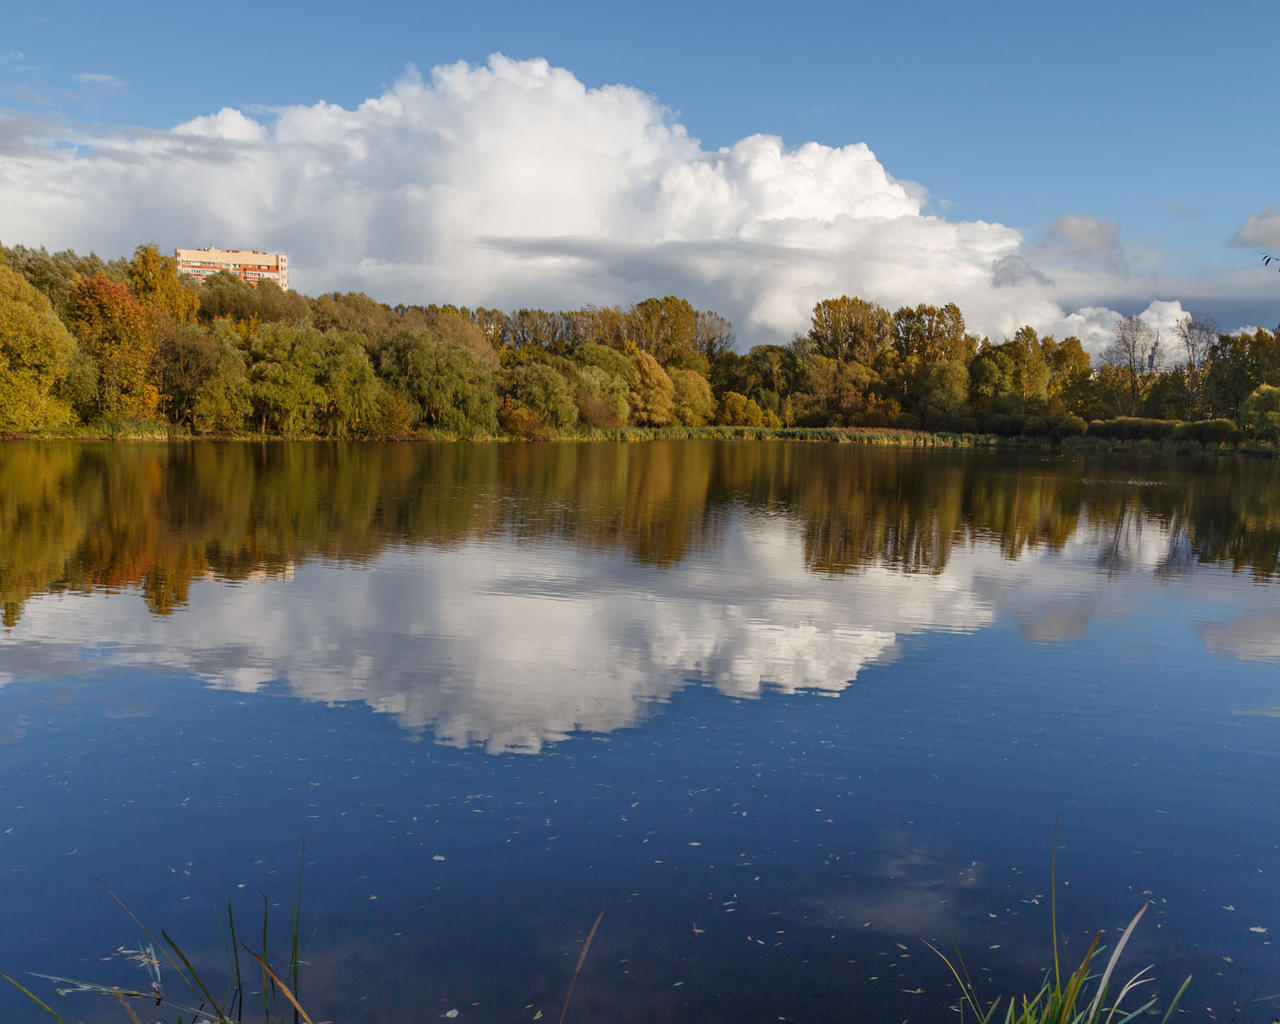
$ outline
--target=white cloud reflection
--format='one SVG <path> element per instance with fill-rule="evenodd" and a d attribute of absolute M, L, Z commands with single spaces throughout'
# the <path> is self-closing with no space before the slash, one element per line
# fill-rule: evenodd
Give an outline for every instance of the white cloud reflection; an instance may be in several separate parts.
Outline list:
<path fill-rule="evenodd" d="M 195 674 L 217 687 L 253 694 L 278 680 L 297 698 L 330 703 L 360 701 L 414 733 L 430 730 L 441 744 L 533 753 L 578 731 L 606 733 L 634 725 L 684 686 L 704 681 L 730 697 L 754 698 L 769 690 L 837 695 L 869 667 L 895 661 L 905 638 L 928 631 L 971 632 L 1011 618 L 1033 642 L 1058 642 L 1084 636 L 1093 620 L 1133 617 L 1152 594 L 1171 590 L 1160 571 L 1177 545 L 1162 527 L 1135 516 L 1118 531 L 1079 529 L 1060 553 L 1033 547 L 1011 561 L 985 540 L 957 546 L 941 573 L 905 573 L 882 565 L 837 578 L 806 571 L 802 528 L 779 518 L 746 516 L 714 554 L 660 569 L 564 546 L 502 540 L 453 549 L 393 548 L 359 570 L 315 562 L 298 567 L 293 577 L 254 584 L 196 583 L 188 607 L 168 616 L 150 615 L 136 595 L 45 596 L 31 600 L 18 627 L 0 643 L 6 680 L 78 674 L 103 664 L 113 672 L 168 670 Z M 1273 611 L 1199 628 L 1209 652 L 1277 659 Z"/>

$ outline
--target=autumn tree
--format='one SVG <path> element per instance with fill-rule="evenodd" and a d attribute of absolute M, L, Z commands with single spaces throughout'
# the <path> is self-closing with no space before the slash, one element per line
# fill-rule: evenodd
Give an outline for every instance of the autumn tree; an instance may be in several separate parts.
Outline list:
<path fill-rule="evenodd" d="M 912 307 L 902 307 L 893 314 L 894 347 L 903 360 L 914 360 L 919 364 L 927 364 L 952 359 L 967 363 L 974 353 L 977 343 L 967 332 L 963 315 L 956 304 L 950 303 L 942 307 L 923 304 Z"/>
<path fill-rule="evenodd" d="M 631 391 L 629 401 L 632 413 L 632 420 L 637 426 L 668 426 L 674 418 L 675 392 L 671 378 L 651 354 L 639 350 L 632 358 Z"/>
<path fill-rule="evenodd" d="M 134 295 L 155 319 L 167 319 L 178 325 L 194 324 L 199 303 L 195 284 L 179 272 L 177 258 L 162 255 L 154 244 L 137 246 L 128 268 L 129 282 Z"/>
<path fill-rule="evenodd" d="M 634 334 L 633 339 L 639 349 L 651 355 L 663 366 L 673 362 L 685 366 L 685 360 L 692 354 L 698 354 L 697 341 L 698 313 L 687 300 L 673 296 L 661 298 L 649 298 L 633 306 Z"/>
<path fill-rule="evenodd" d="M 793 402 L 796 422 L 809 426 L 830 425 L 841 426 L 858 424 L 880 405 L 875 394 L 879 379 L 872 369 L 856 361 L 845 362 L 815 354 L 806 361 L 803 389 Z"/>
<path fill-rule="evenodd" d="M 692 370 L 686 369 L 671 369 L 669 374 L 674 390 L 674 417 L 680 424 L 690 426 L 703 426 L 711 422 L 716 412 L 716 403 L 709 384 L 705 377 Z"/>
<path fill-rule="evenodd" d="M 712 311 L 703 311 L 698 313 L 694 342 L 698 353 L 710 364 L 719 354 L 731 348 L 734 336 L 733 324 L 726 318 Z"/>
<path fill-rule="evenodd" d="M 630 414 L 629 400 L 630 388 L 626 379 L 610 373 L 596 365 L 586 365 L 579 368 L 574 396 L 581 422 L 592 428 L 618 428 L 626 425 Z"/>
<path fill-rule="evenodd" d="M 1051 337 L 1040 339 L 1041 354 L 1048 372 L 1047 393 L 1049 411 L 1054 413 L 1077 412 L 1087 405 L 1090 380 L 1091 359 L 1076 336 L 1069 336 L 1058 343 Z"/>
<path fill-rule="evenodd" d="M 96 366 L 97 380 L 89 408 L 82 411 L 86 419 L 149 419 L 156 414 L 159 393 L 148 377 L 153 357 L 153 324 L 148 312 L 124 284 L 97 275 L 77 282 L 73 290 L 71 317 L 78 341 Z"/>
<path fill-rule="evenodd" d="M 722 397 L 717 416 L 717 422 L 722 425 L 735 426 L 761 427 L 765 425 L 764 410 L 753 400 L 737 392 L 728 391 Z"/>
<path fill-rule="evenodd" d="M 871 367 L 876 360 L 895 340 L 895 328 L 893 316 L 881 306 L 856 297 L 842 296 L 836 299 L 824 299 L 817 303 L 813 310 L 808 338 L 814 352 L 831 359 L 856 361 Z"/>

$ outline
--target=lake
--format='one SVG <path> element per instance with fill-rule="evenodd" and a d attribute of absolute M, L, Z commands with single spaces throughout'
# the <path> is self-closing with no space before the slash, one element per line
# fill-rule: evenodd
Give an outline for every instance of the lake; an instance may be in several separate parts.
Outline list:
<path fill-rule="evenodd" d="M 1143 903 L 1151 903 L 1124 957 L 1130 973 L 1153 964 L 1151 992 L 1167 1000 L 1190 973 L 1186 1019 L 1268 1022 L 1280 1007 L 1275 935 L 1280 932 L 1280 463 L 898 449 L 812 443 L 691 442 L 432 445 L 2 443 L 0 454 L 0 850 L 4 910 L 0 964 L 73 1020 L 125 1021 L 122 1009 L 106 996 L 59 995 L 33 972 L 146 988 L 146 975 L 122 952 L 144 938 L 106 886 L 153 930 L 165 929 L 213 979 L 226 977 L 222 934 L 230 901 L 240 931 L 260 935 L 265 898 L 277 965 L 286 959 L 290 908 L 301 881 L 302 1000 L 317 1021 L 558 1021 L 585 938 L 603 913 L 572 993 L 568 1022 L 946 1020 L 958 990 L 929 944 L 962 953 L 982 997 L 1033 990 L 1052 961 L 1050 898 L 1056 834 L 1058 924 L 1066 960 L 1079 959 L 1099 928 L 1109 945 Z M 49 1019 L 5 985 L 0 1020 Z M 175 1020 L 176 1010 L 146 1005 L 143 1020 Z M 166 991 L 187 998 L 166 964 Z"/>

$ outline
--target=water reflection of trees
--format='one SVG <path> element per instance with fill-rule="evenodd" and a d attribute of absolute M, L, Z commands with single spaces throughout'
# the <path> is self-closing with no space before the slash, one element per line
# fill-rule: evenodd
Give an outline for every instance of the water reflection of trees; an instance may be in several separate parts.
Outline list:
<path fill-rule="evenodd" d="M 932 452 L 810 444 L 685 442 L 637 444 L 465 445 L 182 444 L 152 445 L 8 442 L 0 448 L 0 594 L 6 624 L 13 625 L 28 597 L 50 591 L 140 588 L 151 610 L 162 614 L 185 602 L 191 581 L 209 575 L 231 580 L 281 576 L 294 564 L 315 557 L 359 563 L 392 544 L 456 545 L 499 534 L 619 553 L 646 563 L 668 566 L 717 541 L 723 517 L 735 508 L 792 519 L 802 528 L 808 569 L 836 575 L 882 565 L 903 572 L 941 573 L 955 546 L 989 539 L 1011 560 L 1039 546 L 1057 551 L 1075 537 L 1093 545 L 1103 568 L 1126 569 L 1143 529 L 1168 548 L 1156 571 L 1182 572 L 1198 561 L 1218 562 L 1267 580 L 1276 574 L 1280 547 L 1280 468 L 1276 463 L 1226 459 L 1197 464 L 1151 460 L 1061 459 L 982 452 Z"/>

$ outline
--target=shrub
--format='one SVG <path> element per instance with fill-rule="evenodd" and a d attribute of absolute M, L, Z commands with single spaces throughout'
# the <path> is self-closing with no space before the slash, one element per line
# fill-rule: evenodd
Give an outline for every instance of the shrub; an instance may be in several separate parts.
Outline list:
<path fill-rule="evenodd" d="M 515 405 L 509 399 L 505 399 L 498 412 L 497 418 L 502 429 L 515 436 L 528 440 L 551 440 L 556 433 L 536 411 L 527 407 Z"/>
<path fill-rule="evenodd" d="M 988 416 L 985 424 L 987 432 L 1004 437 L 1018 436 L 1024 432 L 1025 417 L 1021 415 L 997 415 Z"/>
<path fill-rule="evenodd" d="M 1190 440 L 1206 445 L 1238 444 L 1244 437 L 1233 421 L 1225 419 L 1215 419 L 1185 423 L 1176 435 L 1176 440 Z"/>
<path fill-rule="evenodd" d="M 1073 437 L 1084 437 L 1089 430 L 1089 426 L 1082 417 L 1074 415 L 1068 415 L 1060 419 L 1053 427 L 1052 435 L 1057 441 Z"/>

